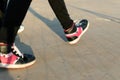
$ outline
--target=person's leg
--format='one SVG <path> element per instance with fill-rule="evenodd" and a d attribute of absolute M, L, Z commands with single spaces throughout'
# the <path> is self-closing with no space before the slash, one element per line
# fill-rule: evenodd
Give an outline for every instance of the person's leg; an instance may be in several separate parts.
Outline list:
<path fill-rule="evenodd" d="M 63 28 L 66 35 L 66 37 L 70 44 L 74 44 L 78 42 L 80 38 L 87 29 L 88 27 L 88 21 L 86 20 L 81 20 L 80 22 L 80 20 L 76 22 L 72 22 L 74 21 L 71 19 L 66 7 L 64 0 L 48 0 L 50 5 L 54 12 L 56 16 L 60 22 Z"/>
<path fill-rule="evenodd" d="M 7 0 L 0 0 L 0 10 L 3 12 L 5 12 L 5 9 L 7 4 Z"/>
<path fill-rule="evenodd" d="M 2 27 L 1 30 L 3 31 L 0 32 L 0 36 L 2 35 L 3 36 L 5 37 L 1 37 L 0 38 L 0 42 L 4 42 L 8 44 L 10 44 L 14 42 L 16 36 L 17 30 L 18 32 L 19 27 L 21 24 L 25 16 L 31 2 L 31 0 L 10 0 L 9 4 L 6 10 L 5 15 L 3 19 Z"/>
<path fill-rule="evenodd" d="M 7 0 L 0 0 L 0 28 L 2 23 L 2 18 L 3 18 L 6 7 L 7 4 Z"/>
<path fill-rule="evenodd" d="M 15 38 L 20 25 L 21 25 L 22 22 L 26 14 L 28 9 L 31 2 L 31 0 L 10 0 L 9 4 L 8 4 L 6 9 L 5 12 L 4 16 L 2 20 L 2 24 L 0 28 L 0 67 L 7 68 L 22 68 L 32 65 L 35 61 L 35 57 L 33 55 L 25 54 L 21 54 L 17 47 L 14 44 Z M 3 65 L 4 64 L 6 65 Z"/>
<path fill-rule="evenodd" d="M 10 0 L 0 0 L 0 28 L 2 24 L 2 19 L 5 13 L 5 11 Z M 20 28 L 19 28 L 17 33 L 19 34 L 20 33 L 24 30 L 24 26 L 22 25 L 20 25 Z"/>
<path fill-rule="evenodd" d="M 64 0 L 48 0 L 50 5 L 54 12 L 56 16 L 60 22 L 61 24 L 64 29 L 68 29 L 73 23 L 73 21 L 70 17 L 67 10 L 66 6 L 64 2 Z"/>

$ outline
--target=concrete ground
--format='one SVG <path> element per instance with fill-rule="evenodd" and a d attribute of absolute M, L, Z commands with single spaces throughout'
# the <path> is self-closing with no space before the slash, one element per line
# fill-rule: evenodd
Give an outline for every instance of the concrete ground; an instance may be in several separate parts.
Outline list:
<path fill-rule="evenodd" d="M 23 23 L 25 27 L 25 30 L 16 37 L 16 44 L 20 49 L 22 52 L 35 55 L 37 59 L 36 63 L 30 67 L 24 69 L 10 70 L 4 69 L 0 69 L 0 80 L 120 80 L 120 29 L 120 0 L 65 0 L 69 13 L 72 19 L 81 19 L 85 18 L 89 20 L 90 25 L 88 31 L 82 36 L 80 41 L 75 45 L 70 45 L 67 43 L 61 26 L 50 7 L 47 1 L 48 0 L 33 0 L 28 12 Z"/>

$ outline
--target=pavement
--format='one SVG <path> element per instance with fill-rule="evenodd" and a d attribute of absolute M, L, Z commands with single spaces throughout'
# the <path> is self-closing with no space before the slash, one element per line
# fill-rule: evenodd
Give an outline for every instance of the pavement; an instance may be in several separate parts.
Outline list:
<path fill-rule="evenodd" d="M 65 0 L 69 13 L 72 19 L 81 19 L 85 18 L 89 20 L 90 25 L 88 31 L 83 35 L 77 45 L 69 45 L 66 41 L 66 40 L 62 27 L 57 19 L 54 14 L 47 1 L 48 0 L 33 0 L 31 5 L 25 18 L 23 22 L 24 27 L 25 25 L 25 30 L 16 37 L 16 44 L 22 52 L 35 55 L 36 57 L 36 63 L 28 68 L 12 70 L 2 69 L 0 69 L 0 80 L 120 80 L 120 47 L 120 9 L 120 0 L 69 0 Z"/>

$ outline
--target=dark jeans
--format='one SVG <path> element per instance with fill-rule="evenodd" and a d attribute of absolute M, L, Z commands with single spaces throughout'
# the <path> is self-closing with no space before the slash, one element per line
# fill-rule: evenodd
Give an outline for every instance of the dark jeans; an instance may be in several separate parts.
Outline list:
<path fill-rule="evenodd" d="M 26 14 L 32 0 L 10 0 L 8 6 L 7 3 L 7 0 L 0 0 L 0 10 L 2 13 L 2 14 L 0 13 L 0 15 L 4 14 L 2 15 L 4 16 L 0 17 L 0 42 L 3 42 L 9 44 L 13 44 L 18 30 Z M 72 24 L 73 22 L 69 16 L 68 12 L 65 5 L 64 0 L 48 0 L 50 4 L 50 5 L 54 12 L 56 16 L 60 22 L 64 29 L 68 29 Z M 7 5 L 7 7 L 5 6 Z"/>

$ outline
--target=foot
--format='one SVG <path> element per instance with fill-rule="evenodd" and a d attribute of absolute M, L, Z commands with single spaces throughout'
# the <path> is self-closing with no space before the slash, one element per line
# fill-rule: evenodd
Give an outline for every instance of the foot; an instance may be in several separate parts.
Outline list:
<path fill-rule="evenodd" d="M 15 45 L 11 47 L 4 46 L 0 46 L 0 52 L 1 50 L 0 57 L 0 67 L 3 68 L 12 68 L 10 69 L 24 68 L 30 66 L 35 63 L 35 57 L 33 55 L 27 54 L 22 54 L 16 46 Z M 6 54 L 6 52 L 8 52 L 9 51 L 9 53 Z M 8 48 L 9 50 L 7 50 Z"/>
<path fill-rule="evenodd" d="M 69 44 L 75 44 L 80 40 L 81 36 L 85 33 L 89 26 L 89 22 L 85 19 L 81 20 L 80 22 L 80 20 L 74 21 L 73 27 L 76 27 L 76 31 L 74 32 L 69 32 L 65 30 L 64 33 L 65 31 L 65 35 L 67 39 Z"/>
<path fill-rule="evenodd" d="M 24 26 L 22 24 L 18 30 L 18 34 L 22 32 L 23 30 L 24 32 Z"/>

